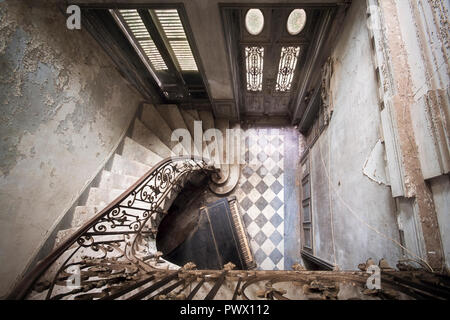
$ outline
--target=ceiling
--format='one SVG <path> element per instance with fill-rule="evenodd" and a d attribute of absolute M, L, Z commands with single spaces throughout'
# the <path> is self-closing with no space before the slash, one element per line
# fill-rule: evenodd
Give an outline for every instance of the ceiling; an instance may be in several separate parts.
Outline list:
<path fill-rule="evenodd" d="M 349 0 L 327 0 L 315 1 L 311 0 L 295 1 L 286 0 L 282 1 L 250 0 L 241 3 L 234 0 L 166 0 L 162 1 L 130 0 L 126 1 L 114 0 L 72 0 L 71 3 L 93 8 L 97 7 L 120 8 L 143 8 L 149 5 L 156 6 L 181 6 L 186 16 L 192 38 L 192 44 L 195 49 L 199 59 L 199 66 L 210 102 L 216 116 L 221 117 L 239 118 L 247 114 L 252 114 L 256 107 L 247 107 L 245 98 L 240 97 L 238 84 L 235 77 L 242 77 L 242 72 L 236 69 L 236 58 L 232 54 L 233 50 L 230 45 L 235 33 L 227 27 L 227 15 L 223 13 L 228 10 L 236 10 L 244 12 L 249 8 L 261 8 L 270 14 L 268 20 L 272 25 L 267 32 L 270 47 L 267 51 L 271 61 L 267 64 L 268 81 L 264 92 L 263 107 L 259 106 L 259 111 L 254 114 L 287 114 L 294 122 L 298 122 L 306 106 L 302 106 L 302 101 L 309 88 L 306 83 L 311 82 L 312 70 L 315 64 L 311 60 L 320 58 L 316 51 L 329 39 L 323 34 L 331 34 L 333 24 Z M 309 20 L 312 24 L 313 33 L 306 32 L 295 40 L 306 41 L 302 46 L 308 46 L 307 51 L 304 47 L 298 62 L 304 69 L 297 74 L 289 98 L 273 96 L 272 102 L 269 98 L 273 71 L 279 60 L 281 43 L 292 41 L 283 35 L 283 30 L 285 15 L 291 8 L 303 8 L 309 12 L 328 10 L 326 15 L 320 15 L 319 20 Z M 239 33 L 237 42 L 241 45 L 250 39 Z M 275 100 L 280 108 L 271 108 Z M 242 23 L 237 27 L 242 31 Z M 315 50 L 315 54 L 310 53 Z"/>
<path fill-rule="evenodd" d="M 327 9 L 305 7 L 306 23 L 299 34 L 291 35 L 287 29 L 287 21 L 292 11 L 303 7 L 296 5 L 268 5 L 259 7 L 264 18 L 264 27 L 258 35 L 250 34 L 245 24 L 246 16 L 250 9 L 246 6 L 227 6 L 223 5 L 221 10 L 224 17 L 224 27 L 229 38 L 228 50 L 230 63 L 235 73 L 235 87 L 234 92 L 239 108 L 241 118 L 268 116 L 290 117 L 290 105 L 295 95 L 299 80 L 301 70 L 305 64 L 309 47 L 315 35 L 315 31 Z M 262 69 L 259 89 L 250 87 L 252 67 L 252 58 L 261 60 L 260 65 L 255 68 Z M 252 51 L 256 50 L 257 57 L 252 56 Z"/>

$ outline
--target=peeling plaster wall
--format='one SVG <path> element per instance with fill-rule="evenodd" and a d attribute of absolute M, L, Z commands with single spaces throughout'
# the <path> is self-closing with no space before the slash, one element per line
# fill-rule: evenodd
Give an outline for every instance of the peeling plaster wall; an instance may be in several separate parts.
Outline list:
<path fill-rule="evenodd" d="M 106 55 L 85 30 L 67 30 L 64 16 L 54 3 L 59 1 L 6 1 L 0 3 L 0 205 L 0 296 L 7 293 L 24 271 L 64 213 L 71 205 L 86 184 L 93 178 L 126 131 L 139 103 L 142 98 L 119 74 Z"/>
<path fill-rule="evenodd" d="M 450 254 L 449 221 L 450 217 L 449 192 L 450 192 L 448 174 L 450 170 L 450 63 L 449 20 L 450 2 L 445 0 L 406 0 L 395 2 L 400 28 L 401 36 L 404 42 L 403 47 L 409 68 L 407 70 L 411 75 L 412 96 L 409 105 L 414 138 L 423 179 L 428 180 L 428 185 L 423 188 L 428 196 L 423 197 L 423 213 L 421 219 L 424 232 L 424 241 L 428 240 L 423 250 L 424 256 L 440 262 L 441 251 L 448 269 L 450 265 Z M 438 224 L 440 232 L 440 238 L 437 228 Z M 402 70 L 402 76 L 407 73 Z"/>
<path fill-rule="evenodd" d="M 440 232 L 441 234 L 446 266 L 449 271 L 450 269 L 450 178 L 447 174 L 443 176 L 439 177 L 431 180 L 430 183 L 433 194 L 433 198 L 436 209 L 436 212 L 439 224 Z"/>
<path fill-rule="evenodd" d="M 450 59 L 449 18 L 450 2 L 445 0 L 406 0 L 395 2 L 397 9 L 401 32 L 410 72 L 413 92 L 413 102 L 410 106 L 414 133 L 418 149 L 418 156 L 425 179 L 431 179 L 450 172 Z"/>
<path fill-rule="evenodd" d="M 332 55 L 334 62 L 334 74 L 331 80 L 332 104 L 334 108 L 334 113 L 329 126 L 310 150 L 313 226 L 314 255 L 332 264 L 337 264 L 340 269 L 353 270 L 357 268 L 358 264 L 364 262 L 370 257 L 377 261 L 382 258 L 386 258 L 393 267 L 402 256 L 401 248 L 387 238 L 399 241 L 399 233 L 395 211 L 395 206 L 389 186 L 382 183 L 385 179 L 370 177 L 369 170 L 376 177 L 385 173 L 376 171 L 377 165 L 384 162 L 384 152 L 379 152 L 380 128 L 381 122 L 378 102 L 376 77 L 371 56 L 371 48 L 366 23 L 366 6 L 364 1 L 354 1 L 350 8 L 337 46 Z"/>

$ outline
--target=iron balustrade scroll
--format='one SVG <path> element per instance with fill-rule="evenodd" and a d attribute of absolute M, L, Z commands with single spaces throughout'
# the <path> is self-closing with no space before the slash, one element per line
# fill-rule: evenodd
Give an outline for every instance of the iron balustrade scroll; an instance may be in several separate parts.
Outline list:
<path fill-rule="evenodd" d="M 123 282 L 133 283 L 147 279 L 160 270 L 159 263 L 170 269 L 170 263 L 160 259 L 161 254 L 156 250 L 155 238 L 158 226 L 175 195 L 180 192 L 184 184 L 193 174 L 200 173 L 209 175 L 216 171 L 203 159 L 195 157 L 172 157 L 161 161 L 115 200 L 85 224 L 71 236 L 60 244 L 50 255 L 39 263 L 32 272 L 22 280 L 9 297 L 11 299 L 23 299 L 33 291 L 34 295 L 41 293 L 38 299 L 59 299 L 79 293 L 88 292 L 83 298 L 104 297 L 116 289 L 113 285 Z M 90 290 L 106 288 L 106 290 Z"/>
<path fill-rule="evenodd" d="M 174 196 L 180 192 L 185 182 L 196 174 L 210 175 L 216 171 L 204 160 L 194 157 L 176 157 L 163 160 L 115 200 L 63 242 L 26 277 L 8 298 L 13 299 L 109 299 L 153 299 L 178 300 L 193 299 L 205 282 L 210 282 L 210 291 L 203 299 L 225 298 L 247 300 L 260 300 L 355 299 L 448 299 L 450 295 L 450 278 L 446 275 L 431 273 L 398 265 L 400 272 L 390 268 L 381 271 L 383 288 L 379 290 L 370 290 L 365 287 L 370 274 L 363 272 L 308 271 L 298 264 L 291 267 L 296 271 L 262 271 L 232 270 L 235 265 L 226 264 L 223 270 L 197 270 L 191 262 L 180 268 L 161 259 L 161 254 L 156 250 L 155 237 L 159 223 L 170 206 Z M 223 284 L 227 281 L 236 288 L 230 293 L 229 286 Z M 346 290 L 345 286 L 352 286 L 352 290 Z"/>

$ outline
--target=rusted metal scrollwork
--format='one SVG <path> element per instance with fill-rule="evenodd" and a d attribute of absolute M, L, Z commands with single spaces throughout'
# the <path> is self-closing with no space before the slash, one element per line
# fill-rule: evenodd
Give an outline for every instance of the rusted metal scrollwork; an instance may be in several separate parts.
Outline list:
<path fill-rule="evenodd" d="M 185 183 L 195 174 L 211 175 L 214 171 L 204 160 L 194 157 L 176 157 L 163 160 L 114 201 L 94 217 L 58 247 L 31 272 L 15 289 L 10 298 L 17 299 L 29 298 L 30 294 L 39 299 L 58 299 L 70 297 L 80 299 L 99 298 L 107 296 L 122 286 L 124 282 L 130 284 L 148 279 L 151 273 L 162 269 L 176 269 L 177 267 L 161 259 L 161 254 L 156 250 L 155 237 L 158 226 L 168 208 Z"/>
<path fill-rule="evenodd" d="M 196 264 L 188 263 L 181 268 L 162 259 L 162 253 L 157 251 L 155 239 L 159 224 L 175 198 L 186 182 L 200 174 L 204 177 L 216 171 L 198 158 L 166 158 L 60 245 L 29 274 L 10 295 L 9 299 L 101 299 L 105 300 L 120 299 L 187 300 L 195 299 L 268 300 L 296 300 L 399 299 L 435 299 L 448 300 L 450 296 L 450 277 L 446 274 L 439 274 L 417 269 L 411 269 L 402 264 L 397 265 L 400 271 L 394 271 L 383 258 L 379 264 L 381 271 L 379 289 L 369 288 L 367 267 L 375 263 L 370 259 L 359 267 L 361 271 L 307 271 L 300 263 L 293 266 L 294 271 L 269 271 L 235 270 L 232 263 L 225 264 L 222 270 L 196 270 Z"/>

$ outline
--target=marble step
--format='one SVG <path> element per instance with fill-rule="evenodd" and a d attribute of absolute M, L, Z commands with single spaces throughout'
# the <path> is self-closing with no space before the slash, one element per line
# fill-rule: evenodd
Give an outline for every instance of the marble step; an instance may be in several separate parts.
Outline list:
<path fill-rule="evenodd" d="M 220 118 L 215 120 L 216 128 L 219 129 L 222 134 L 223 139 L 220 143 L 218 140 L 218 148 L 219 152 L 222 151 L 222 155 L 219 155 L 220 159 L 220 170 L 221 170 L 219 175 L 213 175 L 212 180 L 217 184 L 222 184 L 226 182 L 229 176 L 229 165 L 226 161 L 227 157 L 226 143 L 227 139 L 227 130 L 229 127 L 229 120 Z"/>
<path fill-rule="evenodd" d="M 120 189 L 104 189 L 93 187 L 94 188 L 90 188 L 87 200 L 85 205 L 88 206 L 93 206 L 104 207 L 111 203 L 114 200 L 126 190 Z"/>
<path fill-rule="evenodd" d="M 204 139 L 208 139 L 204 141 L 204 146 L 206 145 L 208 152 L 208 158 L 217 169 L 220 169 L 220 163 L 218 143 L 217 144 L 216 138 L 212 139 L 211 136 L 212 135 L 215 137 L 214 131 L 211 130 L 216 130 L 215 125 L 214 118 L 212 112 L 204 110 L 198 112 L 202 123 L 204 134 Z"/>
<path fill-rule="evenodd" d="M 165 158 L 172 156 L 172 152 L 170 148 L 166 145 L 148 128 L 139 120 L 135 118 L 132 134 L 132 139 L 136 142 L 160 156 L 160 157 Z"/>
<path fill-rule="evenodd" d="M 218 157 L 218 153 L 216 156 L 216 151 L 218 150 L 217 146 L 217 142 L 209 140 L 210 141 L 203 141 L 203 148 L 207 150 L 205 154 L 212 163 L 215 164 L 216 168 L 220 169 L 220 162 Z M 199 116 L 202 123 L 203 133 L 207 132 L 208 130 L 215 129 L 214 117 L 211 111 L 203 110 L 198 111 Z"/>
<path fill-rule="evenodd" d="M 180 112 L 179 108 L 175 105 L 160 105 L 156 107 L 158 111 L 168 124 L 172 131 L 172 132 L 179 129 L 183 129 L 189 131 Z M 190 136 L 188 142 L 180 142 L 178 146 L 176 143 L 172 145 L 172 150 L 176 155 L 181 156 L 187 156 L 192 154 L 191 150 L 192 148 L 192 140 Z"/>
<path fill-rule="evenodd" d="M 234 165 L 230 165 L 228 179 L 222 184 L 217 184 L 211 181 L 209 185 L 210 190 L 217 195 L 222 196 L 229 194 L 230 192 L 234 190 L 239 181 L 240 175 L 240 165 L 238 164 L 232 164 Z"/>
<path fill-rule="evenodd" d="M 195 120 L 199 121 L 201 120 L 199 114 L 198 110 L 196 109 L 185 109 L 185 111 L 191 115 Z"/>
<path fill-rule="evenodd" d="M 171 137 L 172 131 L 167 123 L 158 111 L 154 105 L 150 104 L 144 104 L 143 107 L 141 118 L 142 123 L 154 133 L 165 145 L 171 149 L 175 144 L 175 143 L 171 141 Z"/>
<path fill-rule="evenodd" d="M 231 128 L 234 135 L 235 135 L 232 142 L 234 150 L 233 150 L 232 154 L 230 166 L 234 165 L 245 164 L 245 158 L 246 146 L 245 148 L 246 142 L 246 135 L 244 131 L 241 128 L 239 123 L 235 123 Z"/>
<path fill-rule="evenodd" d="M 164 159 L 162 157 L 133 140 L 133 139 L 126 137 L 124 143 L 122 153 L 122 157 L 128 159 L 136 161 L 152 167 Z"/>
<path fill-rule="evenodd" d="M 199 156 L 201 156 L 202 145 L 194 145 L 195 139 L 195 121 L 200 121 L 196 119 L 195 119 L 188 110 L 180 109 L 180 112 L 182 115 L 187 128 L 189 131 L 191 135 L 191 139 L 192 143 L 194 146 L 193 151 L 194 155 Z M 200 131 L 196 134 L 199 135 L 202 139 L 203 135 L 203 130 L 198 130 Z"/>
<path fill-rule="evenodd" d="M 73 227 L 75 228 L 66 229 L 58 231 L 56 238 L 55 237 L 54 249 L 58 247 L 60 244 L 66 240 L 72 235 L 80 228 L 77 227 Z"/>
<path fill-rule="evenodd" d="M 137 177 L 126 175 L 119 174 L 115 173 L 105 170 L 103 170 L 101 175 L 100 180 L 98 187 L 104 189 L 122 189 L 126 190 L 127 189 L 135 183 L 139 178 Z"/>
<path fill-rule="evenodd" d="M 245 136 L 241 131 L 240 141 L 233 141 L 232 146 L 235 149 L 230 153 L 230 149 L 226 151 L 233 157 L 230 156 L 229 172 L 228 179 L 222 184 L 210 183 L 210 190 L 217 195 L 221 196 L 226 195 L 233 191 L 237 185 L 239 181 L 241 169 L 241 165 L 240 160 L 243 160 L 243 152 L 245 152 Z M 240 130 L 240 124 L 236 124 L 231 128 L 234 130 Z M 239 140 L 236 137 L 235 140 Z"/>
<path fill-rule="evenodd" d="M 172 131 L 180 128 L 184 129 L 188 129 L 177 105 L 157 105 L 156 108 L 161 116 L 162 116 Z"/>
<path fill-rule="evenodd" d="M 203 130 L 206 131 L 206 130 L 215 128 L 214 116 L 213 115 L 211 111 L 203 110 L 199 111 L 198 110 L 199 117 L 202 122 Z"/>
<path fill-rule="evenodd" d="M 97 206 L 77 206 L 74 211 L 73 217 L 71 225 L 72 228 L 79 228 L 92 218 L 102 210 L 102 208 Z"/>
<path fill-rule="evenodd" d="M 114 154 L 111 170 L 112 173 L 131 176 L 141 177 L 151 169 L 151 167 L 136 161 L 126 159 L 117 154 Z"/>

